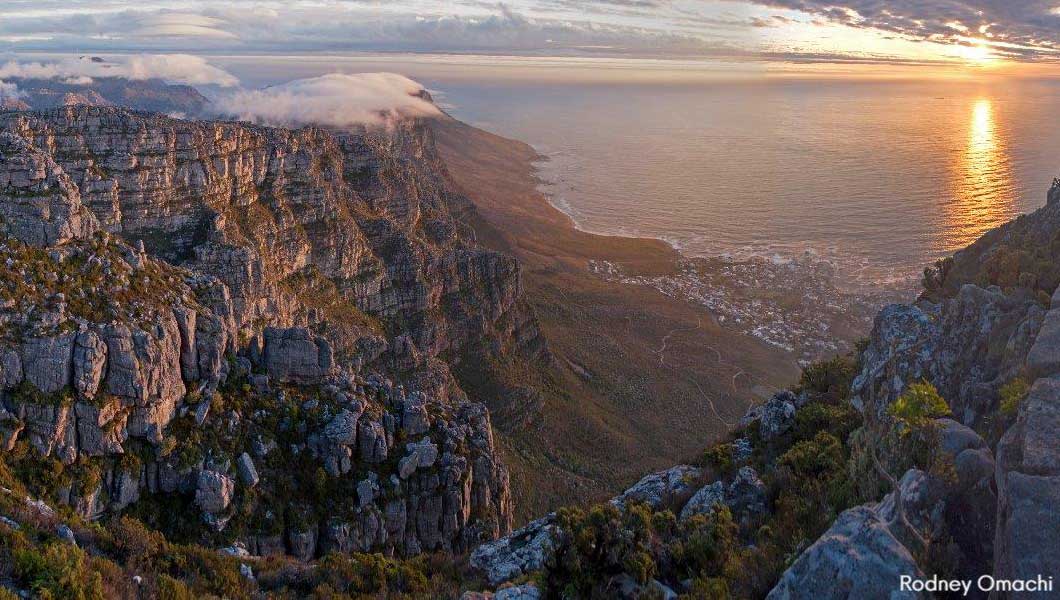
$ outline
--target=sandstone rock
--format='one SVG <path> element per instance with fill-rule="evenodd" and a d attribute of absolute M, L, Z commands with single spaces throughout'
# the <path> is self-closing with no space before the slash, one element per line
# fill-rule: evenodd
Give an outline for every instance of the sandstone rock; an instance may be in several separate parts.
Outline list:
<path fill-rule="evenodd" d="M 535 584 L 529 583 L 520 585 L 508 587 L 497 591 L 495 595 L 493 596 L 494 600 L 541 600 L 544 596 Z"/>
<path fill-rule="evenodd" d="M 369 477 L 359 482 L 357 486 L 358 502 L 358 508 L 363 508 L 373 503 L 379 492 L 379 487 L 374 473 L 371 473 Z"/>
<path fill-rule="evenodd" d="M 288 542 L 291 555 L 302 561 L 310 561 L 314 556 L 316 551 L 317 539 L 317 532 L 314 530 L 292 530 L 288 530 Z"/>
<path fill-rule="evenodd" d="M 75 334 L 61 334 L 54 337 L 34 338 L 24 341 L 21 362 L 28 382 L 43 393 L 50 394 L 57 393 L 72 382 L 72 358 Z"/>
<path fill-rule="evenodd" d="M 1060 287 L 1054 293 L 1051 308 L 1044 316 L 1041 327 L 1027 356 L 1026 361 L 1028 371 L 1035 377 L 1049 376 L 1060 373 Z"/>
<path fill-rule="evenodd" d="M 900 576 L 909 575 L 918 578 L 924 576 L 910 553 L 891 533 L 886 524 L 873 509 L 861 506 L 843 512 L 825 534 L 806 550 L 782 576 L 767 598 L 774 600 L 809 598 L 845 600 L 849 598 L 891 600 L 922 597 L 914 592 L 904 592 L 899 589 Z"/>
<path fill-rule="evenodd" d="M 985 441 L 972 429 L 951 419 L 946 418 L 935 420 L 939 427 L 939 438 L 940 448 L 954 458 L 966 449 L 978 449 L 987 447 Z"/>
<path fill-rule="evenodd" d="M 77 334 L 73 354 L 73 376 L 74 388 L 81 398 L 93 398 L 98 390 L 102 381 L 106 359 L 106 345 L 97 333 L 91 331 L 84 331 Z"/>
<path fill-rule="evenodd" d="M 252 458 L 245 452 L 240 455 L 237 461 L 238 471 L 242 482 L 249 487 L 253 487 L 257 485 L 259 481 L 259 477 Z"/>
<path fill-rule="evenodd" d="M 503 538 L 481 545 L 472 552 L 469 561 L 471 566 L 486 575 L 490 584 L 496 586 L 524 575 L 543 569 L 553 550 L 552 532 L 555 526 L 553 514 L 532 522 Z"/>
<path fill-rule="evenodd" d="M 199 473 L 195 496 L 195 500 L 200 509 L 208 513 L 218 514 L 226 510 L 231 503 L 234 493 L 234 481 L 228 476 L 215 471 L 203 470 Z"/>
<path fill-rule="evenodd" d="M 1020 373 L 1045 313 L 1036 301 L 1023 297 L 1007 296 L 995 288 L 985 289 L 972 285 L 963 285 L 955 296 L 935 304 L 921 302 L 914 306 L 894 305 L 886 307 L 877 316 L 869 344 L 862 357 L 862 369 L 853 382 L 851 402 L 862 411 L 871 410 L 883 418 L 887 409 L 901 394 L 908 383 L 925 379 L 934 385 L 953 411 L 955 420 L 967 425 L 978 426 L 997 409 L 997 390 Z"/>
<path fill-rule="evenodd" d="M 1021 404 L 1017 421 L 1004 435 L 998 445 L 995 477 L 998 494 L 996 528 L 994 547 L 994 577 L 1007 579 L 1032 578 L 1041 573 L 1060 572 L 1060 556 L 1055 550 L 1055 532 L 1060 530 L 1060 464 L 1056 434 L 1060 416 L 1060 377 L 1042 377 L 1033 384 L 1027 398 Z"/>
<path fill-rule="evenodd" d="M 721 481 L 717 481 L 702 488 L 694 494 L 681 510 L 680 515 L 680 519 L 684 520 L 696 515 L 712 512 L 717 505 L 725 503 L 725 486 Z"/>
<path fill-rule="evenodd" d="M 67 174 L 51 157 L 35 148 L 23 138 L 9 133 L 0 133 L 0 193 L 6 198 L 0 205 L 0 217 L 7 233 L 28 244 L 39 246 L 58 244 L 77 238 L 86 238 L 100 226 L 88 209 L 82 203 L 80 193 Z"/>
<path fill-rule="evenodd" d="M 0 352 L 0 391 L 5 391 L 15 387 L 22 381 L 23 377 L 22 361 L 18 352 L 10 349 L 5 349 Z"/>
<path fill-rule="evenodd" d="M 361 459 L 367 463 L 371 464 L 375 464 L 383 462 L 387 459 L 388 454 L 385 431 L 381 423 L 375 422 L 362 419 L 359 424 L 359 448 Z"/>
<path fill-rule="evenodd" d="M 264 361 L 270 374 L 279 381 L 294 381 L 304 383 L 318 383 L 334 369 L 331 348 L 327 341 L 314 335 L 304 328 L 294 328 L 283 330 L 268 327 L 264 334 Z"/>
<path fill-rule="evenodd" d="M 402 418 L 402 427 L 409 436 L 421 435 L 427 431 L 431 425 L 425 404 L 426 399 L 423 394 L 417 393 L 409 396 L 404 403 Z"/>
<path fill-rule="evenodd" d="M 126 438 L 126 431 L 125 424 L 127 417 L 127 412 L 123 411 L 119 401 L 113 399 L 101 405 L 79 402 L 74 407 L 77 418 L 77 430 L 79 438 L 79 449 L 82 454 L 88 456 L 103 456 L 121 454 L 125 451 L 122 445 Z"/>
<path fill-rule="evenodd" d="M 765 486 L 754 469 L 748 466 L 739 468 L 737 473 L 727 485 L 718 480 L 698 490 L 680 511 L 680 518 L 684 520 L 698 514 L 706 514 L 712 512 L 718 504 L 729 507 L 735 518 L 740 519 L 759 514 L 766 510 Z"/>
<path fill-rule="evenodd" d="M 624 507 L 627 503 L 638 502 L 646 503 L 655 510 L 661 510 L 669 506 L 680 506 L 691 497 L 695 490 L 695 486 L 702 474 L 700 469 L 687 465 L 678 465 L 668 470 L 655 473 L 644 477 L 633 486 L 610 501 L 619 508 Z"/>
<path fill-rule="evenodd" d="M 324 434 L 331 443 L 339 445 L 352 445 L 356 443 L 357 429 L 357 424 L 360 417 L 360 413 L 355 413 L 344 407 L 325 427 Z"/>
<path fill-rule="evenodd" d="M 423 468 L 428 468 L 433 466 L 438 457 L 438 449 L 436 445 L 427 438 L 426 438 L 417 443 L 410 443 L 406 444 L 407 455 L 399 461 L 399 475 L 401 479 L 407 479 L 416 469 Z"/>

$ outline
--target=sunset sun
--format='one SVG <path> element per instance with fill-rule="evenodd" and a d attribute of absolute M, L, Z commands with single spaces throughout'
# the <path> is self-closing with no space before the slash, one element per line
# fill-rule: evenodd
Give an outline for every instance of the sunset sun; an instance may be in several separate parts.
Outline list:
<path fill-rule="evenodd" d="M 987 45 L 981 42 L 972 42 L 971 44 L 965 45 L 959 45 L 957 48 L 957 55 L 972 65 L 985 65 L 995 62 L 998 58 Z"/>

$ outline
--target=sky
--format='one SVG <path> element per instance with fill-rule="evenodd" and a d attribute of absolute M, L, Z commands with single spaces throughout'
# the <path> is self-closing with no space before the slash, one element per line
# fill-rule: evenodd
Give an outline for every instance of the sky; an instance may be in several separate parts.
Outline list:
<path fill-rule="evenodd" d="M 301 0 L 278 2 L 248 0 L 164 2 L 150 0 L 3 0 L 0 4 L 0 53 L 193 53 L 203 55 L 370 53 L 470 54 L 527 57 L 595 57 L 608 59 L 726 61 L 789 70 L 846 73 L 902 69 L 1004 71 L 1040 73 L 1060 72 L 1060 0 L 508 0 L 504 3 L 486 0 Z"/>

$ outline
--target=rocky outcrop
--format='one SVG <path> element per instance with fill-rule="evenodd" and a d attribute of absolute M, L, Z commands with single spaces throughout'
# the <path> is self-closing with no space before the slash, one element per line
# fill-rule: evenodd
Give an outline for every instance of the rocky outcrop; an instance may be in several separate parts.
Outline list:
<path fill-rule="evenodd" d="M 99 225 L 81 201 L 79 190 L 59 165 L 47 154 L 34 147 L 22 137 L 7 133 L 0 133 L 0 188 L 5 192 L 5 201 L 0 204 L 0 217 L 3 231 L 24 242 L 38 246 L 60 244 L 74 239 L 87 237 Z"/>
<path fill-rule="evenodd" d="M 689 465 L 679 465 L 668 470 L 648 475 L 611 501 L 615 505 L 621 508 L 630 503 L 644 503 L 656 510 L 660 510 L 666 507 L 680 507 L 695 493 L 696 487 L 702 476 L 702 470 Z"/>
<path fill-rule="evenodd" d="M 1060 559 L 1055 550 L 1055 532 L 1060 531 L 1060 445 L 1056 436 L 1060 423 L 1060 375 L 1037 379 L 1020 409 L 1017 421 L 1005 434 L 998 446 L 997 454 L 996 483 L 998 499 L 997 508 L 994 571 L 996 577 L 1012 579 L 1033 579 L 1040 574 L 1060 572 Z"/>
<path fill-rule="evenodd" d="M 854 598 L 881 599 L 918 598 L 922 596 L 913 592 L 902 592 L 899 587 L 900 577 L 904 575 L 919 577 L 924 576 L 910 553 L 892 533 L 884 519 L 871 507 L 857 507 L 841 514 L 829 530 L 803 553 L 783 575 L 777 585 L 767 596 L 770 600 L 807 598 L 838 599 Z"/>
<path fill-rule="evenodd" d="M 947 401 L 958 420 L 967 425 L 978 425 L 999 409 L 999 388 L 1019 375 L 1042 323 L 1045 312 L 1035 298 L 1006 295 L 998 288 L 985 289 L 969 284 L 961 288 L 955 297 L 945 299 L 935 305 L 925 300 L 913 305 L 893 305 L 883 309 L 877 317 L 869 345 L 862 356 L 862 368 L 853 385 L 853 403 L 861 409 L 874 411 L 881 417 L 909 383 L 925 379 L 933 384 Z"/>
<path fill-rule="evenodd" d="M 481 545 L 470 555 L 470 565 L 485 574 L 490 584 L 496 586 L 542 569 L 551 555 L 553 547 L 553 535 L 555 524 L 554 514 L 534 521 L 509 535 L 492 542 Z"/>
<path fill-rule="evenodd" d="M 413 120 L 395 122 L 391 127 L 336 132 L 312 128 L 293 130 L 257 127 L 242 123 L 186 121 L 104 107 L 73 106 L 40 113 L 9 113 L 0 117 L 0 131 L 6 131 L 9 144 L 29 144 L 37 153 L 33 160 L 49 162 L 64 175 L 65 191 L 78 196 L 103 228 L 132 242 L 143 242 L 146 253 L 218 278 L 230 289 L 235 326 L 260 331 L 261 326 L 313 328 L 329 342 L 335 359 L 370 361 L 379 358 L 359 341 L 379 333 L 370 318 L 402 322 L 401 343 L 391 343 L 388 359 L 406 368 L 477 345 L 535 352 L 540 344 L 535 326 L 520 298 L 518 266 L 512 258 L 479 249 L 461 238 L 447 207 L 459 200 L 435 151 L 429 129 Z M 281 347 L 307 341 L 281 338 L 274 356 L 309 357 L 310 347 Z M 327 369 L 326 358 L 319 351 L 314 369 Z"/>

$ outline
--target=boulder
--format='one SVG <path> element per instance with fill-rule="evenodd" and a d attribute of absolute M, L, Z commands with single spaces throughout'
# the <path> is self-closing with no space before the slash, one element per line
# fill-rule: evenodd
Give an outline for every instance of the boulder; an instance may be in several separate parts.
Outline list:
<path fill-rule="evenodd" d="M 472 552 L 469 561 L 471 567 L 485 574 L 490 584 L 495 586 L 543 569 L 553 550 L 553 531 L 555 527 L 555 514 L 550 515 L 534 521 L 504 537 L 481 545 Z"/>
<path fill-rule="evenodd" d="M 900 589 L 900 577 L 904 575 L 920 578 L 924 576 L 909 551 L 892 534 L 884 520 L 869 506 L 860 506 L 843 512 L 828 530 L 787 569 L 767 596 L 768 600 L 797 600 L 808 598 L 819 600 L 847 600 L 854 598 L 869 600 L 897 600 L 927 597 L 917 593 Z"/>
<path fill-rule="evenodd" d="M 241 481 L 248 487 L 255 487 L 259 481 L 259 477 L 256 469 L 253 460 L 248 453 L 244 452 L 240 456 L 237 461 L 237 467 Z"/>
<path fill-rule="evenodd" d="M 612 499 L 611 503 L 620 508 L 624 507 L 628 503 L 646 503 L 654 510 L 680 506 L 692 496 L 696 489 L 696 485 L 702 476 L 702 471 L 698 468 L 688 465 L 679 465 L 667 470 L 651 474 L 643 478 L 620 495 Z"/>
<path fill-rule="evenodd" d="M 235 486 L 231 477 L 212 470 L 201 470 L 198 477 L 195 495 L 195 500 L 200 509 L 208 513 L 215 514 L 221 513 L 228 508 L 233 498 Z"/>
<path fill-rule="evenodd" d="M 724 484 L 721 481 L 717 481 L 705 486 L 695 493 L 682 509 L 680 513 L 680 519 L 685 520 L 693 516 L 700 514 L 706 514 L 712 512 L 717 505 L 724 505 L 726 502 L 726 493 Z"/>
<path fill-rule="evenodd" d="M 438 447 L 429 438 L 425 438 L 417 443 L 410 443 L 406 444 L 407 455 L 399 461 L 399 477 L 406 480 L 416 469 L 423 468 L 428 468 L 433 466 L 438 457 Z"/>
<path fill-rule="evenodd" d="M 330 443 L 338 445 L 351 445 L 356 444 L 358 420 L 361 414 L 353 412 L 347 408 L 343 408 L 340 412 L 333 417 L 329 423 L 325 426 L 324 433 Z"/>

